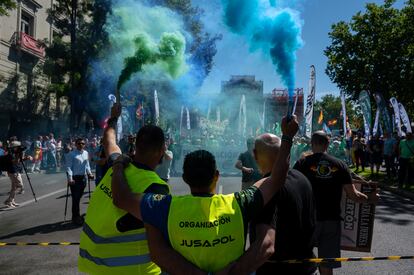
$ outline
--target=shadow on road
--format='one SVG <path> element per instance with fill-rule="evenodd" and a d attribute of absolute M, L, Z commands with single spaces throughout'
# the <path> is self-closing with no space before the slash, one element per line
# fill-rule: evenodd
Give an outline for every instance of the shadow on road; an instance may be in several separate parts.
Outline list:
<path fill-rule="evenodd" d="M 14 237 L 23 236 L 29 236 L 39 234 L 46 234 L 54 232 L 71 230 L 79 228 L 79 226 L 75 225 L 68 221 L 64 222 L 63 221 L 61 222 L 41 225 L 26 229 L 6 235 L 2 236 L 0 236 L 0 240 Z"/>
<path fill-rule="evenodd" d="M 413 223 L 414 218 L 408 219 L 403 219 L 396 217 L 401 214 L 412 215 L 414 216 L 414 203 L 407 199 L 395 195 L 391 193 L 387 192 L 388 193 L 382 193 L 380 198 L 379 203 L 376 209 L 376 220 L 377 220 L 383 223 L 392 223 L 398 225 L 404 226 L 409 225 Z"/>

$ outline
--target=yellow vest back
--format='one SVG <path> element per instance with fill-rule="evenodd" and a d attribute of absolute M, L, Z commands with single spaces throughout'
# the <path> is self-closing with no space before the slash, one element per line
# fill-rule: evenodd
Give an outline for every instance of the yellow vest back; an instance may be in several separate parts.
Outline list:
<path fill-rule="evenodd" d="M 112 172 L 112 168 L 110 168 L 93 193 L 89 204 L 83 229 L 80 239 L 80 250 L 78 260 L 78 265 L 79 271 L 86 272 L 92 274 L 161 274 L 160 268 L 151 261 L 148 248 L 146 234 L 144 228 L 133 230 L 123 233 L 118 230 L 116 224 L 119 219 L 128 213 L 114 206 L 112 202 L 111 180 Z M 128 185 L 134 193 L 142 193 L 153 183 L 169 186 L 161 180 L 155 172 L 138 168 L 131 164 L 125 170 L 125 175 L 128 181 Z"/>
<path fill-rule="evenodd" d="M 215 195 L 211 197 L 204 197 L 186 196 L 172 197 L 169 213 L 168 222 L 168 233 L 172 247 L 189 261 L 203 270 L 207 272 L 215 272 L 222 269 L 230 263 L 236 260 L 243 254 L 245 245 L 245 238 L 242 214 L 238 203 L 233 194 L 228 195 Z"/>

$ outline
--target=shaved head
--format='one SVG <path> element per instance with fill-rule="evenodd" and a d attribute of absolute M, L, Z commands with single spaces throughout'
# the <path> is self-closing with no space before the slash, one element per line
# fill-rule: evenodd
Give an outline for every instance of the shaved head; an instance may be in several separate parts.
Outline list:
<path fill-rule="evenodd" d="M 254 153 L 256 161 L 262 174 L 265 174 L 271 171 L 271 169 L 279 151 L 281 143 L 281 139 L 275 135 L 268 133 L 258 136 L 255 140 L 255 144 Z"/>

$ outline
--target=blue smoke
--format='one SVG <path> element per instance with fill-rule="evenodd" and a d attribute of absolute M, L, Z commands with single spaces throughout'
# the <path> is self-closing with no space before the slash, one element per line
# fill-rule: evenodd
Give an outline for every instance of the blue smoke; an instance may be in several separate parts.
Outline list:
<path fill-rule="evenodd" d="M 251 51 L 261 50 L 266 56 L 270 58 L 275 67 L 276 71 L 288 89 L 291 102 L 295 85 L 295 73 L 296 51 L 302 47 L 303 43 L 301 36 L 302 23 L 299 18 L 299 12 L 288 8 L 283 8 L 277 4 L 280 1 L 272 0 L 222 0 L 224 8 L 224 22 L 232 32 L 244 36 L 248 41 Z"/>

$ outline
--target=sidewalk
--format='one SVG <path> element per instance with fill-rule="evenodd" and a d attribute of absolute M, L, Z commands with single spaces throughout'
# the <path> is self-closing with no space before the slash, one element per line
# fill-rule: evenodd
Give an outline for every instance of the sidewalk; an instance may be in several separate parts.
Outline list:
<path fill-rule="evenodd" d="M 398 183 L 395 181 L 391 183 L 389 181 L 386 177 L 385 171 L 380 170 L 378 176 L 371 176 L 370 168 L 366 167 L 364 172 L 360 171 L 356 174 L 368 181 L 370 180 L 378 183 L 378 187 L 383 190 L 385 190 L 412 200 L 414 200 L 414 185 L 413 187 L 412 185 L 410 189 L 405 188 L 403 189 L 398 188 Z M 352 168 L 351 171 L 355 173 L 355 168 Z"/>

